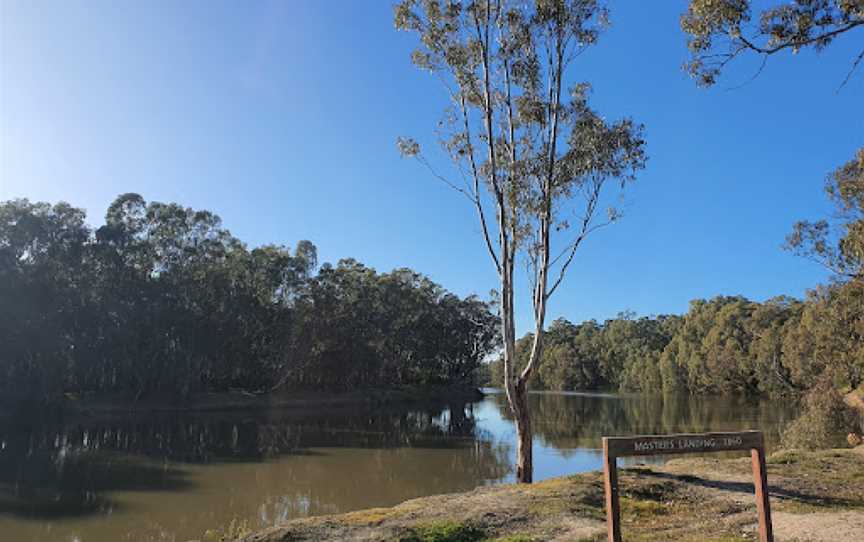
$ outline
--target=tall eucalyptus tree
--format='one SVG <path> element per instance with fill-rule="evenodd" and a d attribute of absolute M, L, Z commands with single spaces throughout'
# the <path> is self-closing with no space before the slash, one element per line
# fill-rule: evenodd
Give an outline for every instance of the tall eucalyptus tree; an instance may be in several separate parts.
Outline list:
<path fill-rule="evenodd" d="M 607 24 L 607 10 L 596 0 L 537 0 L 533 2 L 512 2 L 504 0 L 402 0 L 394 8 L 396 29 L 416 32 L 421 44 L 411 57 L 414 64 L 437 75 L 447 88 L 451 102 L 440 125 L 442 146 L 455 163 L 459 181 L 436 172 L 413 138 L 398 139 L 401 154 L 416 157 L 445 183 L 467 198 L 476 211 L 486 247 L 499 277 L 501 325 L 506 394 L 517 425 L 517 481 L 529 483 L 532 479 L 532 434 L 527 397 L 528 380 L 541 358 L 547 301 L 560 286 L 586 236 L 621 216 L 612 206 L 604 213 L 608 185 L 624 186 L 645 163 L 642 126 L 627 118 L 610 124 L 588 105 L 589 83 L 569 84 L 568 71 L 574 59 L 594 44 Z M 527 365 L 517 370 L 514 310 L 514 270 L 518 262 L 527 265 L 535 328 Z"/>

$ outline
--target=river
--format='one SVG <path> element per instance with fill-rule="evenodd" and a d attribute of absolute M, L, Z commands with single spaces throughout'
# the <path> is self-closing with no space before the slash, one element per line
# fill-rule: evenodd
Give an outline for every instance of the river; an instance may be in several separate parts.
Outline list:
<path fill-rule="evenodd" d="M 206 530 L 240 524 L 254 529 L 297 517 L 392 505 L 417 496 L 467 490 L 480 485 L 513 481 L 514 431 L 503 395 L 493 392 L 477 403 L 409 407 L 276 410 L 77 419 L 70 421 L 0 427 L 0 538 L 11 541 L 118 542 L 202 540 Z M 600 468 L 600 436 L 755 429 L 764 430 L 769 449 L 776 445 L 781 428 L 794 416 L 793 408 L 786 402 L 749 400 L 741 397 L 658 396 L 592 393 L 532 393 L 530 398 L 535 430 L 535 480 Z"/>

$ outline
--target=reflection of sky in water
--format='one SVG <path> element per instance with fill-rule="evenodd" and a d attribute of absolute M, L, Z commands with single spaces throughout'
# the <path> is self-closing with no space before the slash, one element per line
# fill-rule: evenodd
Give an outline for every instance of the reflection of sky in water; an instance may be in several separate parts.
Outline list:
<path fill-rule="evenodd" d="M 568 447 L 555 446 L 539 436 L 533 438 L 534 470 L 534 479 L 538 481 L 564 475 L 602 469 L 602 450 L 598 448 Z M 474 413 L 479 429 L 488 431 L 493 436 L 494 442 L 507 448 L 510 464 L 516 464 L 516 429 L 512 422 L 502 417 L 499 407 L 495 402 L 487 399 L 474 406 Z M 642 463 L 661 463 L 665 460 L 661 457 L 623 458 L 620 464 L 625 466 Z M 611 394 L 577 393 L 568 393 L 563 395 L 602 398 L 616 398 Z M 504 478 L 490 482 L 498 483 L 515 481 L 515 473 L 512 469 Z M 486 393 L 494 394 L 498 391 L 486 389 Z"/>
<path fill-rule="evenodd" d="M 602 454 L 597 450 L 558 448 L 554 446 L 544 443 L 542 439 L 534 437 L 534 460 L 535 466 L 534 477 L 537 481 L 565 474 L 594 470 L 601 467 Z M 516 429 L 512 422 L 503 418 L 499 409 L 495 402 L 487 399 L 474 406 L 474 412 L 477 423 L 479 429 L 488 431 L 492 436 L 494 443 L 504 446 L 508 449 L 509 464 L 514 464 L 516 459 Z M 513 482 L 515 478 L 515 471 L 511 470 L 506 477 L 490 482 Z"/>
<path fill-rule="evenodd" d="M 544 479 L 571 473 L 581 472 L 599 469 L 602 465 L 602 452 L 598 450 L 582 449 L 562 450 L 540 444 L 535 441 L 534 455 L 535 467 L 535 479 L 539 481 Z M 515 461 L 515 452 L 512 459 Z"/>
<path fill-rule="evenodd" d="M 780 428 L 791 416 L 790 406 L 767 402 L 686 396 L 680 398 L 685 406 L 663 425 L 665 430 L 659 430 L 651 423 L 630 420 L 632 414 L 640 409 L 638 403 L 646 397 L 638 394 L 620 394 L 596 392 L 531 392 L 532 412 L 534 434 L 534 479 L 538 481 L 558 476 L 602 469 L 601 437 L 649 434 L 661 434 L 758 429 L 765 431 L 769 446 L 777 438 Z M 473 407 L 478 429 L 490 435 L 494 443 L 506 449 L 511 466 L 516 460 L 516 431 L 514 423 L 505 417 L 506 399 L 502 390 L 486 388 L 487 398 Z M 600 407 L 604 403 L 613 410 L 625 412 L 620 425 L 610 424 L 597 433 L 579 434 L 583 428 L 579 422 L 592 418 L 581 411 L 572 427 L 556 425 L 556 417 L 544 418 L 547 413 L 536 406 L 545 399 L 562 400 L 565 409 L 574 402 L 591 404 L 589 411 Z M 648 464 L 658 465 L 677 457 L 666 455 L 626 457 L 617 460 L 620 467 Z M 712 412 L 712 417 L 702 425 L 687 415 L 700 408 Z M 701 455 L 727 457 L 744 457 L 747 452 L 720 452 Z M 513 469 L 505 477 L 490 482 L 513 482 L 516 476 Z M 551 436 L 543 432 L 546 425 L 554 426 L 556 433 Z M 669 399 L 658 396 L 653 398 L 661 404 Z"/>

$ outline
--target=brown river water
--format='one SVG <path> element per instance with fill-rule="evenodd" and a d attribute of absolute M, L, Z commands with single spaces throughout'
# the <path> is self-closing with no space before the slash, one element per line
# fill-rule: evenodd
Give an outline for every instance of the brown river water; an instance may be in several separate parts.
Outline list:
<path fill-rule="evenodd" d="M 181 542 L 203 538 L 208 529 L 224 529 L 232 523 L 252 528 L 269 526 L 287 519 L 396 504 L 409 498 L 513 481 L 514 430 L 503 395 L 494 392 L 476 403 L 369 408 L 312 409 L 306 412 L 279 410 L 76 419 L 71 421 L 30 423 L 18 419 L 13 426 L 0 426 L 0 540 L 12 542 L 51 541 L 74 542 L 157 541 Z M 607 435 L 650 434 L 755 429 L 764 430 L 769 449 L 777 444 L 779 431 L 795 414 L 788 403 L 730 397 L 718 398 L 587 393 L 537 393 L 531 395 L 535 433 L 535 478 L 539 479 L 600 468 L 600 436 Z"/>

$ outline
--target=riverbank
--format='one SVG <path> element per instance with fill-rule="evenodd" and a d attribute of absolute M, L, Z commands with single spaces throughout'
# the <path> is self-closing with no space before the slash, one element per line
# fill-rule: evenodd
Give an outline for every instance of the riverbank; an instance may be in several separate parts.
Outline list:
<path fill-rule="evenodd" d="M 515 542 L 563 540 L 602 541 L 605 536 L 602 477 L 599 471 L 552 479 L 530 485 L 503 485 L 483 487 L 470 492 L 413 499 L 396 506 L 290 521 L 281 526 L 239 537 L 244 542 L 278 542 L 322 540 L 428 542 L 466 542 L 491 540 Z M 669 540 L 731 542 L 755 540 L 757 527 L 750 460 L 746 457 L 738 459 L 690 458 L 674 460 L 661 467 L 638 466 L 620 470 L 622 521 L 627 541 Z M 858 539 L 864 522 L 864 448 L 810 452 L 785 450 L 768 458 L 768 472 L 775 538 L 779 541 L 829 542 Z M 204 540 L 229 540 L 215 531 L 208 533 Z"/>
<path fill-rule="evenodd" d="M 306 391 L 289 391 L 260 394 L 233 392 L 199 394 L 187 399 L 179 399 L 167 396 L 154 396 L 137 400 L 121 397 L 83 397 L 68 395 L 60 402 L 48 407 L 39 407 L 39 411 L 47 415 L 56 414 L 75 416 L 185 412 L 193 413 L 224 412 L 269 409 L 288 409 L 300 412 L 324 408 L 330 409 L 410 404 L 443 404 L 471 402 L 481 400 L 485 395 L 476 387 L 456 388 L 380 388 L 364 389 L 341 393 Z M 31 407 L 24 403 L 6 400 L 0 403 L 0 412 L 11 419 L 17 417 L 16 411 L 32 411 Z"/>

